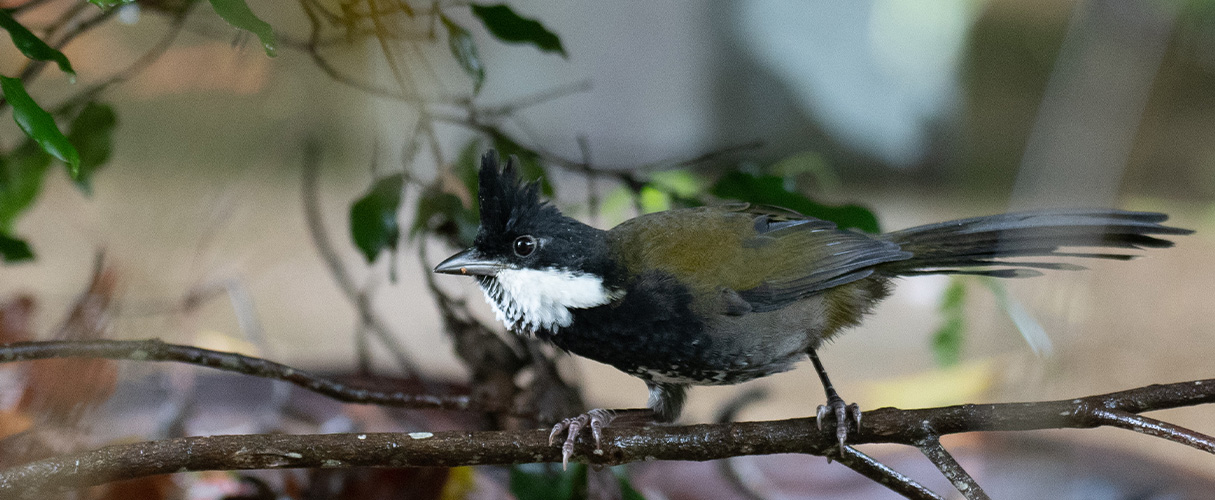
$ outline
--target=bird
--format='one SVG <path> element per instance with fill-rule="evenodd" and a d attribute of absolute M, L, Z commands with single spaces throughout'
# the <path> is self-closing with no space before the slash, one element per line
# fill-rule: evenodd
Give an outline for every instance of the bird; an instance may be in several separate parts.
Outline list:
<path fill-rule="evenodd" d="M 672 422 L 680 415 L 689 386 L 736 384 L 782 372 L 809 358 L 819 377 L 828 400 L 816 410 L 818 426 L 833 417 L 841 454 L 850 428 L 861 428 L 858 405 L 845 403 L 833 386 L 817 353 L 824 343 L 860 323 L 891 290 L 896 278 L 938 274 L 961 274 L 1005 278 L 1037 277 L 1041 270 L 1078 270 L 1084 267 L 1058 259 L 1084 258 L 1130 260 L 1136 255 L 1125 250 L 1172 247 L 1173 241 L 1159 237 L 1187 235 L 1193 231 L 1163 225 L 1166 214 L 1094 208 L 1040 210 L 967 218 L 878 234 L 839 228 L 833 223 L 782 208 L 735 202 L 643 214 L 604 231 L 562 214 L 555 205 L 540 199 L 537 183 L 520 180 L 515 156 L 503 165 L 493 149 L 482 156 L 478 177 L 480 225 L 472 246 L 439 263 L 434 272 L 474 277 L 498 320 L 516 334 L 533 336 L 570 353 L 607 364 L 644 381 L 650 394 L 646 408 L 617 410 L 597 409 L 557 422 L 550 433 L 550 445 L 564 433 L 563 466 L 572 458 L 579 434 L 587 431 L 601 450 L 602 429 L 621 416 L 657 423 Z M 1021 257 L 1040 257 L 1046 260 L 1008 260 Z"/>

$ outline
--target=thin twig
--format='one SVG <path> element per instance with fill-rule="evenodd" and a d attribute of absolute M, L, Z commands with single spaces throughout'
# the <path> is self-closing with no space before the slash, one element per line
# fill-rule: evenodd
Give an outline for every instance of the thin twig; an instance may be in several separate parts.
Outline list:
<path fill-rule="evenodd" d="M 932 437 L 921 441 L 918 447 L 955 487 L 968 500 L 990 500 L 990 498 L 974 479 L 953 457 L 941 444 L 938 438 Z"/>
<path fill-rule="evenodd" d="M 415 104 L 424 104 L 423 100 L 416 96 L 410 96 L 403 93 L 358 80 L 342 72 L 332 65 L 319 51 L 321 40 L 321 32 L 322 28 L 319 16 L 314 9 L 313 3 L 307 0 L 300 0 L 300 4 L 311 24 L 310 36 L 305 49 L 319 68 L 333 80 L 375 96 L 385 97 Z"/>
<path fill-rule="evenodd" d="M 468 410 L 473 406 L 468 396 L 441 396 L 381 391 L 354 387 L 296 368 L 261 358 L 183 345 L 166 343 L 157 339 L 143 340 L 40 341 L 0 344 L 0 363 L 60 358 L 110 359 L 117 360 L 177 362 L 259 377 L 284 381 L 343 402 L 418 409 Z"/>
<path fill-rule="evenodd" d="M 1103 425 L 1126 429 L 1180 443 L 1210 453 L 1215 453 L 1215 439 L 1201 433 L 1159 420 L 1121 410 L 1111 409 L 1095 409 L 1091 417 Z"/>
<path fill-rule="evenodd" d="M 58 106 L 56 112 L 65 112 L 79 105 L 92 100 L 103 91 L 114 85 L 126 82 L 137 74 L 142 72 L 166 53 L 181 33 L 185 18 L 193 4 L 189 4 L 181 14 L 174 18 L 171 25 L 162 38 L 145 53 L 125 68 L 105 80 L 82 91 Z"/>
<path fill-rule="evenodd" d="M 355 307 L 361 325 L 374 335 L 394 358 L 400 368 L 409 376 L 416 376 L 416 365 L 405 347 L 375 312 L 370 299 L 355 283 L 348 270 L 343 263 L 325 228 L 319 204 L 319 192 L 318 184 L 320 156 L 319 146 L 312 140 L 305 144 L 305 155 L 302 171 L 302 183 L 301 194 L 306 224 L 315 247 L 330 271 L 339 288 Z"/>
<path fill-rule="evenodd" d="M 845 446 L 842 455 L 832 458 L 862 475 L 900 494 L 909 499 L 930 500 L 943 500 L 940 496 L 908 477 L 850 446 Z"/>
<path fill-rule="evenodd" d="M 40 6 L 52 0 L 30 0 L 22 4 L 8 8 L 9 14 L 15 17 L 23 12 Z"/>
<path fill-rule="evenodd" d="M 478 114 L 491 118 L 496 118 L 512 114 L 524 109 L 556 100 L 575 94 L 592 91 L 592 85 L 589 79 L 544 90 L 516 99 L 512 102 L 494 107 L 484 106 L 477 110 Z"/>
<path fill-rule="evenodd" d="M 118 9 L 111 9 L 108 11 L 100 12 L 82 22 L 66 33 L 53 46 L 56 50 L 61 50 L 69 43 L 81 35 L 99 26 L 106 21 L 116 13 Z M 31 60 L 19 75 L 19 79 L 25 82 L 29 82 L 37 76 L 46 65 L 47 61 Z M 77 12 L 69 11 L 71 16 L 66 16 L 62 21 L 66 24 Z M 83 2 L 79 7 L 87 7 Z"/>

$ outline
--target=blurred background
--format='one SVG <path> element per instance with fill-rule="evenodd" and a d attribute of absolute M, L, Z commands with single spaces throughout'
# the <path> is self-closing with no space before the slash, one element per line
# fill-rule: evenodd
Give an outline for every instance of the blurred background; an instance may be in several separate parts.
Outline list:
<path fill-rule="evenodd" d="M 105 337 L 162 340 L 237 351 L 333 373 L 355 373 L 364 345 L 370 373 L 399 377 L 403 359 L 433 380 L 468 381 L 427 282 L 427 271 L 460 241 L 442 217 L 459 219 L 461 207 L 418 219 L 421 202 L 443 192 L 469 205 L 458 173 L 469 152 L 514 145 L 543 171 L 564 211 L 603 228 L 639 213 L 709 197 L 732 172 L 780 180 L 780 188 L 829 207 L 857 205 L 874 214 L 883 230 L 1024 208 L 1094 206 L 1168 212 L 1172 224 L 1198 232 L 1131 262 L 1084 262 L 1088 270 L 1007 282 L 925 277 L 906 279 L 865 323 L 820 352 L 840 392 L 863 409 L 1066 398 L 1213 376 L 1215 257 L 1215 6 L 1203 1 L 932 0 L 665 2 L 511 1 L 510 8 L 560 37 L 561 52 L 491 34 L 465 4 L 420 5 L 355 2 L 249 3 L 278 33 L 277 57 L 268 58 L 257 38 L 228 26 L 207 5 L 165 0 L 129 4 L 62 48 L 78 72 L 76 83 L 50 68 L 25 85 L 40 103 L 54 103 L 119 73 L 174 35 L 155 60 L 99 95 L 116 113 L 111 155 L 85 195 L 58 166 L 47 173 L 37 198 L 9 229 L 32 246 L 36 260 L 0 266 L 0 299 L 30 298 L 28 323 L 36 336 L 49 337 L 89 285 L 100 251 L 114 284 Z M 1018 491 L 1008 498 L 1187 498 L 1215 480 L 1215 462 L 1209 454 L 1126 431 L 1099 429 L 949 437 L 946 441 L 990 492 Z M 105 440 L 154 435 L 166 419 L 154 395 L 175 387 L 211 387 L 200 369 L 124 365 L 115 394 L 92 421 Z M 745 481 L 768 498 L 877 498 L 888 494 L 841 467 L 798 457 L 739 459 Z M 808 416 L 823 398 L 812 369 L 803 368 L 740 386 L 693 389 L 683 422 L 705 422 L 740 392 L 763 388 L 768 397 L 746 407 L 738 418 L 767 419 Z M 422 233 L 369 261 L 351 237 L 350 207 L 388 175 L 407 173 L 398 214 L 403 233 L 419 219 Z M 646 401 L 643 383 L 595 362 L 554 354 L 563 377 L 580 385 L 588 407 L 638 407 Z M 189 434 L 263 431 L 265 398 L 225 404 L 195 404 Z M 370 328 L 331 270 L 333 258 L 342 264 L 380 328 L 398 343 L 404 359 L 364 333 Z M 437 286 L 502 335 L 471 280 L 438 277 Z M 662 489 L 671 476 L 641 467 L 633 481 L 648 498 L 698 498 L 693 482 Z M 26 27 L 56 26 L 77 3 L 48 0 L 18 12 Z M 1211 407 L 1196 407 L 1151 415 L 1209 434 L 1215 432 Z M 915 451 L 874 448 L 930 485 L 944 484 Z M 311 232 L 303 198 L 314 205 L 334 250 L 328 265 Z M 0 44 L 0 74 L 16 75 L 27 62 L 11 45 Z M 316 145 L 316 194 L 301 195 L 307 144 Z M 11 153 L 24 138 L 5 116 L 0 146 Z M 711 464 L 672 464 L 683 478 L 718 474 Z M 240 391 L 276 391 L 270 383 L 232 377 Z M 476 46 L 476 59 L 453 57 L 451 38 Z M 4 367 L 7 384 L 20 384 L 21 367 Z M 350 20 L 337 15 L 378 9 L 388 13 Z M 814 489 L 794 471 L 819 470 Z M 222 389 L 198 401 L 227 401 Z M 122 414 L 124 426 L 103 425 Z M 9 9 L 31 2 L 2 0 Z M 646 191 L 628 179 L 654 183 Z"/>

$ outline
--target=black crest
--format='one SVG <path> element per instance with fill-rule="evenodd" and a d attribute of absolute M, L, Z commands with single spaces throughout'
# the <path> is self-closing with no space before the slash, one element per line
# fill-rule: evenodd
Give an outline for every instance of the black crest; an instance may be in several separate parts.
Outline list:
<path fill-rule="evenodd" d="M 539 187 L 537 182 L 521 182 L 517 175 L 517 159 L 513 156 L 509 158 L 504 168 L 499 168 L 499 159 L 496 151 L 490 150 L 483 155 L 479 176 L 479 197 L 481 225 L 478 241 L 495 239 L 520 230 L 519 225 L 544 218 L 561 217 L 559 211 L 553 206 L 539 199 Z"/>

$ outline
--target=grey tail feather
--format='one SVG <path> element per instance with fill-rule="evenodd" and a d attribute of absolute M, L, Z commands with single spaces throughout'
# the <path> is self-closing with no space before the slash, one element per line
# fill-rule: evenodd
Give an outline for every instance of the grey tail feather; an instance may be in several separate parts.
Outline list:
<path fill-rule="evenodd" d="M 1074 264 L 1036 261 L 1024 262 L 1004 260 L 1019 257 L 1095 258 L 1100 259 L 1128 260 L 1136 256 L 1132 253 L 1115 253 L 1096 249 L 1117 249 L 1134 250 L 1171 247 L 1175 243 L 1157 236 L 1177 236 L 1191 234 L 1190 230 L 1161 225 L 1167 218 L 1167 214 L 1103 209 L 1077 209 L 1020 212 L 958 220 L 915 227 L 882 235 L 884 239 L 895 243 L 913 255 L 909 259 L 885 263 L 877 267 L 878 272 L 889 275 L 956 274 L 971 274 L 998 277 L 1027 277 L 1041 274 L 1034 269 L 1080 269 Z M 1061 251 L 1062 247 L 1081 251 Z"/>

